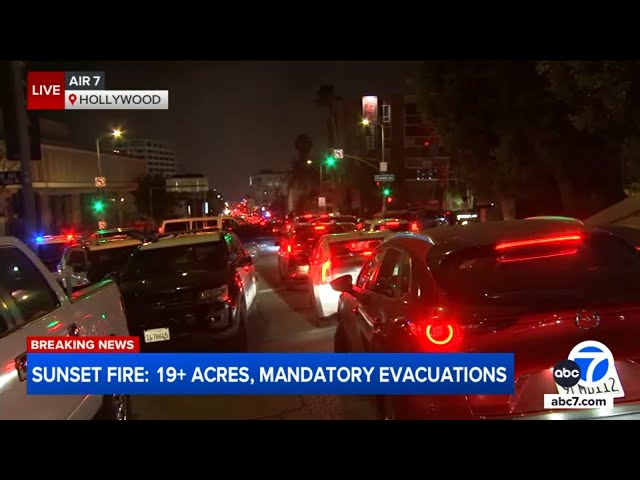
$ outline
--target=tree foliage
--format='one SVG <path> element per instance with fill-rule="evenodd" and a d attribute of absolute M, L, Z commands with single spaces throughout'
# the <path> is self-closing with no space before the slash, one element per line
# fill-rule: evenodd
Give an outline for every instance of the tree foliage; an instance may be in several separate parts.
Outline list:
<path fill-rule="evenodd" d="M 635 106 L 637 66 L 631 62 L 435 61 L 425 63 L 418 81 L 419 94 L 425 111 L 436 127 L 439 136 L 457 164 L 460 174 L 470 182 L 477 193 L 503 196 L 526 196 L 536 190 L 558 195 L 565 213 L 584 215 L 622 197 L 621 161 L 638 131 L 637 110 Z"/>

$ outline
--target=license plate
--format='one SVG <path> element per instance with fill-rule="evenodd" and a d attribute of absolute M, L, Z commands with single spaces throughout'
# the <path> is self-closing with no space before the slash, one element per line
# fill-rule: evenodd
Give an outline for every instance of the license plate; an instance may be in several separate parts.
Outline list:
<path fill-rule="evenodd" d="M 144 330 L 144 339 L 145 343 L 150 343 L 166 341 L 170 340 L 170 332 L 168 328 L 156 328 L 158 329 Z"/>
<path fill-rule="evenodd" d="M 597 386 L 585 388 L 586 387 L 576 386 L 569 388 L 565 388 L 556 384 L 558 393 L 562 395 L 602 395 L 611 396 L 614 398 L 623 398 L 625 395 L 617 370 L 614 369 L 613 373 L 609 376 Z"/>

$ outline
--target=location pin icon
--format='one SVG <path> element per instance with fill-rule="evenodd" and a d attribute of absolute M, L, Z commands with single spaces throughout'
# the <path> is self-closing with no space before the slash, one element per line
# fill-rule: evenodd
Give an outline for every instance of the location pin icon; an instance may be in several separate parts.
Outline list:
<path fill-rule="evenodd" d="M 69 97 L 69 101 L 70 101 L 72 105 L 74 105 L 76 100 L 77 100 L 77 96 L 74 94 L 70 94 Z"/>

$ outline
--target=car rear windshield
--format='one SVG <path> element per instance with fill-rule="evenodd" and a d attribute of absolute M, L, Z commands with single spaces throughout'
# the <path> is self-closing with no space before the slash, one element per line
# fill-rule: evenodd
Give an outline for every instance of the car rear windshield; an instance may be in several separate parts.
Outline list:
<path fill-rule="evenodd" d="M 89 252 L 88 258 L 90 263 L 90 267 L 86 277 L 93 282 L 101 280 L 107 274 L 120 270 L 130 256 L 139 246 L 134 244 L 133 246 L 126 246 L 95 250 Z"/>
<path fill-rule="evenodd" d="M 375 248 L 382 242 L 382 239 L 377 239 L 373 240 L 357 240 L 334 242 L 329 243 L 329 249 L 331 258 L 334 259 L 354 257 L 359 257 L 364 258 L 370 255 Z"/>
<path fill-rule="evenodd" d="M 389 230 L 395 232 L 409 232 L 411 229 L 411 223 L 402 222 L 390 221 L 385 223 L 374 226 L 374 231 L 378 231 Z"/>
<path fill-rule="evenodd" d="M 637 301 L 640 284 L 640 257 L 634 249 L 621 240 L 606 234 L 599 233 L 586 236 L 574 249 L 559 244 L 536 253 L 528 249 L 520 254 L 515 250 L 501 260 L 494 247 L 485 247 L 458 251 L 449 254 L 440 260 L 429 259 L 430 266 L 437 281 L 454 304 L 491 307 L 496 306 L 515 307 L 533 310 L 555 307 L 572 307 L 586 304 L 623 303 Z"/>
<path fill-rule="evenodd" d="M 146 278 L 153 276 L 165 276 L 200 271 L 215 271 L 224 269 L 227 265 L 228 253 L 226 245 L 223 241 L 210 242 L 144 250 L 140 250 L 132 256 L 126 267 L 123 277 L 127 280 Z"/>

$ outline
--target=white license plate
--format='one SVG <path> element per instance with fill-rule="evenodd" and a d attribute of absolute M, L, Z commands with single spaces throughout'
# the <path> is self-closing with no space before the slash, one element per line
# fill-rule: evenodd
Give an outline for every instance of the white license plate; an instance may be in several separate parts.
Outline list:
<path fill-rule="evenodd" d="M 592 394 L 599 395 L 606 395 L 611 396 L 614 398 L 623 398 L 625 395 L 619 376 L 616 370 L 614 370 L 613 374 L 607 377 L 607 379 L 602 382 L 598 386 L 591 388 L 592 387 L 587 388 L 578 386 L 567 388 L 562 387 L 556 384 L 558 393 L 562 395 L 588 395 Z"/>
<path fill-rule="evenodd" d="M 145 343 L 150 343 L 166 341 L 170 340 L 170 332 L 168 328 L 156 328 L 158 329 L 144 330 L 144 339 Z"/>

